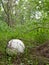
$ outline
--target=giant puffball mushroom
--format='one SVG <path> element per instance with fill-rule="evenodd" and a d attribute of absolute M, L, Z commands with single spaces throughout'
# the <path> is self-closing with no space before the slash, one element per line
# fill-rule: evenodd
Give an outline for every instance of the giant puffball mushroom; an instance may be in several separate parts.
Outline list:
<path fill-rule="evenodd" d="M 9 41 L 7 45 L 6 52 L 7 54 L 13 56 L 11 55 L 16 55 L 22 53 L 24 53 L 25 46 L 23 42 L 21 40 L 17 39 L 13 39 Z"/>

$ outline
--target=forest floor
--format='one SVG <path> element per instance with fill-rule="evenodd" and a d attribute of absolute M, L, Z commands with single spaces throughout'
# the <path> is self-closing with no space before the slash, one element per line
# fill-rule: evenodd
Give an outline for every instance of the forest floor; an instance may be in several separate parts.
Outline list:
<path fill-rule="evenodd" d="M 10 58 L 12 57 L 10 57 L 8 58 L 4 53 L 3 55 L 0 51 L 0 65 L 49 65 L 49 41 L 45 42 L 45 43 L 34 48 L 27 48 L 27 51 L 23 54 L 18 55 L 16 58 L 13 58 L 13 56 L 11 60 Z"/>

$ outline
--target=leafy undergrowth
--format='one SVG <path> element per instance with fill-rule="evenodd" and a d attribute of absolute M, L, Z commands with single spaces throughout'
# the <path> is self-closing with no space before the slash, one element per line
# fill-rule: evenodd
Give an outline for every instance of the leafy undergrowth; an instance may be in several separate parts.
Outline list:
<path fill-rule="evenodd" d="M 1 59 L 0 61 L 0 65 L 6 65 L 4 64 L 11 65 L 38 65 L 38 60 L 33 58 L 33 55 L 30 53 L 29 52 L 27 49 L 26 52 L 23 54 L 19 55 L 15 58 L 12 57 L 12 60 L 11 57 L 7 56 L 3 56 L 5 55 L 1 56 L 0 54 L 1 58 L 0 59 Z M 33 52 L 32 50 L 31 52 Z"/>
<path fill-rule="evenodd" d="M 38 59 L 37 59 L 36 55 L 34 59 L 34 55 L 31 53 L 34 51 L 29 48 L 37 47 L 35 46 L 39 45 L 45 41 L 49 38 L 49 31 L 46 29 L 46 30 L 42 28 L 43 29 L 37 29 L 39 30 L 36 29 L 32 31 L 31 32 L 32 29 L 30 28 L 34 28 L 29 26 L 27 29 L 27 27 L 23 25 L 24 26 L 18 26 L 15 28 L 11 28 L 8 26 L 7 25 L 4 21 L 4 24 L 1 20 L 0 23 L 0 65 L 44 65 L 44 62 Z M 6 55 L 5 50 L 6 50 L 6 46 L 9 40 L 14 38 L 17 39 L 17 38 L 22 40 L 24 43 L 26 47 L 24 54 L 21 54 L 16 57 L 17 58 L 12 57 L 11 59 L 11 57 Z M 49 65 L 49 64 L 46 63 L 45 65 Z M 48 32 L 46 32 L 47 30 Z M 29 30 L 28 31 L 28 29 L 29 29 Z M 31 29 L 31 30 L 30 31 L 30 29 Z M 44 31 L 45 31 L 45 32 L 44 33 Z M 35 41 L 35 42 L 34 43 L 34 41 Z"/>
<path fill-rule="evenodd" d="M 45 51 L 48 49 L 49 50 L 47 47 L 48 45 L 46 47 L 46 44 L 41 45 L 43 46 L 39 46 L 32 48 L 34 47 L 29 46 L 31 47 L 27 46 L 26 47 L 26 48 L 23 54 L 18 55 L 14 57 L 9 56 L 5 53 L 6 54 L 1 54 L 1 51 L 0 53 L 0 57 L 1 61 L 0 59 L 0 65 L 49 65 L 49 59 L 47 58 L 46 58 L 43 56 L 45 55 L 41 56 L 41 49 L 42 51 L 42 55 L 44 50 Z M 42 49 L 43 47 L 43 51 Z M 48 59 L 48 61 L 46 60 Z M 46 48 L 47 48 L 47 49 L 46 50 Z M 39 52 L 39 50 L 40 50 L 40 51 Z M 36 56 L 36 54 L 37 54 L 37 55 Z"/>

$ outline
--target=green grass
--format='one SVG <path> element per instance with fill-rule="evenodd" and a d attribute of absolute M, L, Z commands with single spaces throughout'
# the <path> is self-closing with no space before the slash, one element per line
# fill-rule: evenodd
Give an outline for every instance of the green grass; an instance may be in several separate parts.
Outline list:
<path fill-rule="evenodd" d="M 45 41 L 49 39 L 49 30 L 47 29 L 42 28 L 38 29 L 34 29 L 33 27 L 34 27 L 32 24 L 31 26 L 32 23 L 27 25 L 27 24 L 22 25 L 18 25 L 14 27 L 12 27 L 12 28 L 8 26 L 5 22 L 1 21 L 0 22 L 0 52 L 4 54 L 1 59 L 0 61 L 0 65 L 5 65 L 5 60 L 7 64 L 8 65 L 12 65 L 12 61 L 14 61 L 10 59 L 9 61 L 8 59 L 10 58 L 9 55 L 7 60 L 7 58 L 5 52 L 6 47 L 9 40 L 14 38 L 18 39 L 17 38 L 22 40 L 24 43 L 26 47 L 24 54 L 23 53 L 21 57 L 21 54 L 20 57 L 19 57 L 21 61 L 21 65 L 38 65 L 38 64 L 40 61 L 39 60 L 35 58 L 36 59 L 33 58 L 31 53 L 29 53 L 29 49 L 27 48 L 32 48 L 43 43 Z M 31 52 L 33 52 L 32 50 Z M 36 27 L 36 24 L 35 26 Z M 30 32 L 30 30 L 31 30 L 31 31 Z M 48 64 L 47 63 L 47 65 L 48 65 Z"/>

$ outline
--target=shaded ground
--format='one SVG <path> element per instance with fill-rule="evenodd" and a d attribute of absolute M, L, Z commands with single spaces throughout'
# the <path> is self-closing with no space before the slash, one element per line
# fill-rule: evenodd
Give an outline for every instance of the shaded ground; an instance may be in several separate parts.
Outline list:
<path fill-rule="evenodd" d="M 33 53 L 36 53 L 36 55 L 41 56 L 48 58 L 49 58 L 49 41 L 46 41 L 45 43 L 41 45 L 36 47 L 37 48 L 31 49 L 35 52 Z"/>
<path fill-rule="evenodd" d="M 34 48 L 30 48 L 26 49 L 24 54 L 21 54 L 19 55 L 15 58 L 12 57 L 12 59 L 8 59 L 11 57 L 8 58 L 7 56 L 1 54 L 1 51 L 0 53 L 0 57 L 1 61 L 0 59 L 0 65 L 6 65 L 4 64 L 8 65 L 12 65 L 13 64 L 14 65 L 49 65 L 49 41 L 48 41 L 43 44 Z M 4 59 L 4 61 L 1 60 Z M 12 63 L 12 64 L 11 64 L 11 63 Z"/>

